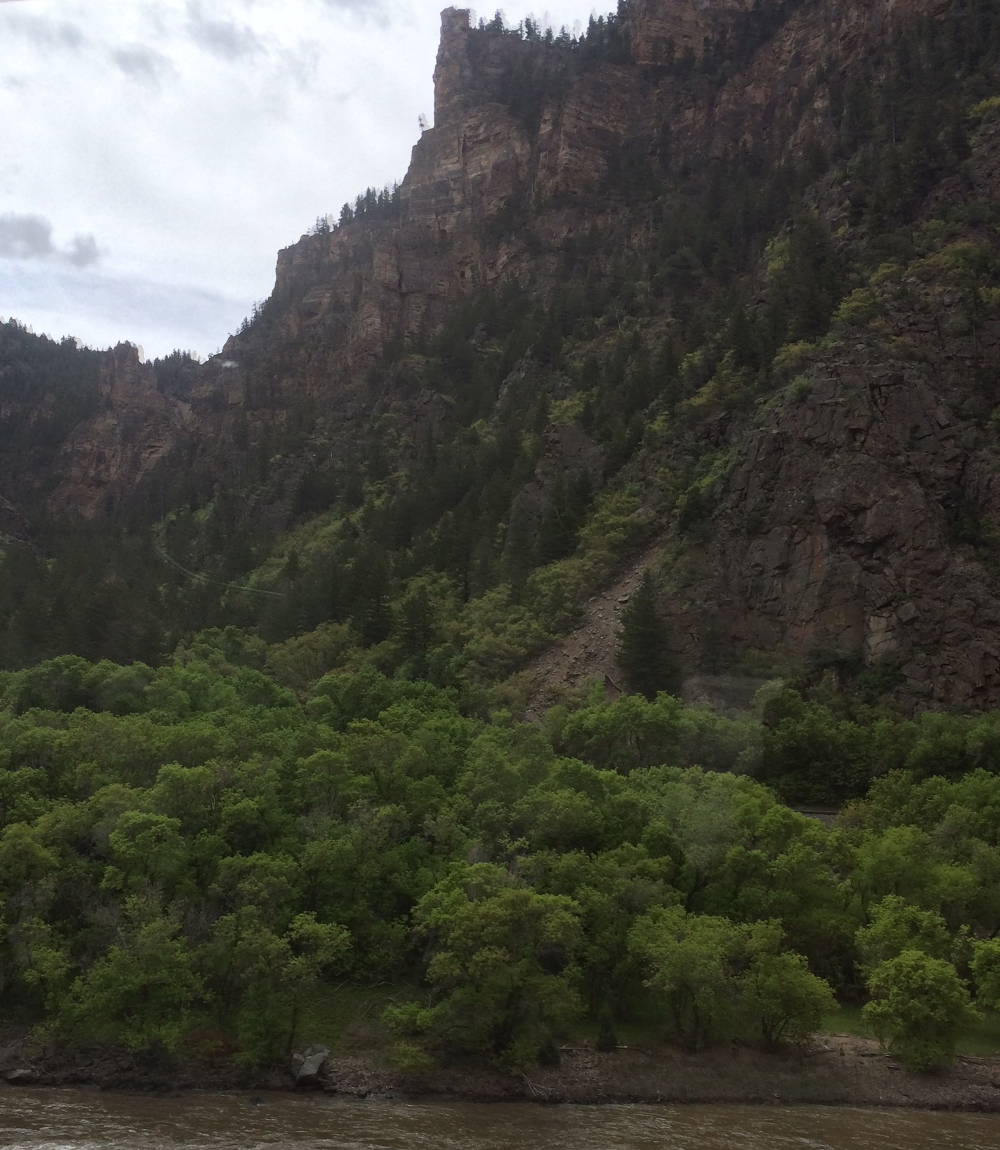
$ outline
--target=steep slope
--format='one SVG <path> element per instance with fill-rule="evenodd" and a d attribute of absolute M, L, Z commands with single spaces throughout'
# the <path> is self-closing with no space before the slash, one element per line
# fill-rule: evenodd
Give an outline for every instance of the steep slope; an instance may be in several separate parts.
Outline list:
<path fill-rule="evenodd" d="M 621 612 L 640 583 L 646 568 L 657 568 L 663 559 L 664 542 L 656 541 L 633 558 L 584 605 L 580 621 L 569 633 L 548 647 L 528 663 L 526 668 L 538 693 L 531 699 L 535 713 L 559 699 L 562 693 L 587 687 L 595 682 L 604 684 L 611 694 L 620 691 L 625 680 L 618 663 L 618 653 Z"/>

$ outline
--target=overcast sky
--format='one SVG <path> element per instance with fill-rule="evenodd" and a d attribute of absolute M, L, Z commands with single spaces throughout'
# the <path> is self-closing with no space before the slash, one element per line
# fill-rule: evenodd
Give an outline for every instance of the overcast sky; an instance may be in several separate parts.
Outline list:
<path fill-rule="evenodd" d="M 276 252 L 366 187 L 402 179 L 418 132 L 418 114 L 433 115 L 432 77 L 442 0 L 60 0 L 0 0 L 0 318 L 15 317 L 52 336 L 73 335 L 98 348 L 126 339 L 142 345 L 149 358 L 179 348 L 211 355 L 272 287 Z M 556 27 L 586 20 L 593 6 L 584 0 L 503 5 L 511 23 L 531 12 Z"/>

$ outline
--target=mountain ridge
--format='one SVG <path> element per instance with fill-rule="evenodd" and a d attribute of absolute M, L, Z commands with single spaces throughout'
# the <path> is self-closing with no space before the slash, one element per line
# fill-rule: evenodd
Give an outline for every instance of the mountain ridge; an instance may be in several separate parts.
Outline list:
<path fill-rule="evenodd" d="M 390 554 L 394 609 L 362 638 L 362 650 L 394 641 L 409 581 L 439 573 L 456 588 L 453 614 L 503 585 L 538 626 L 483 676 L 501 680 L 579 616 L 580 604 L 631 550 L 663 537 L 659 599 L 684 673 L 804 674 L 830 667 L 843 679 L 877 670 L 908 705 L 987 707 L 1000 702 L 1000 603 L 992 591 L 994 523 L 1000 522 L 992 416 L 1000 331 L 995 318 L 997 126 L 991 109 L 969 116 L 995 90 L 995 28 L 984 5 L 936 0 L 686 4 L 633 0 L 577 41 L 471 22 L 466 11 L 445 9 L 435 77 L 435 126 L 422 134 L 399 189 L 369 195 L 279 254 L 273 295 L 209 362 L 147 366 L 124 344 L 103 360 L 94 413 L 74 424 L 44 467 L 3 474 L 0 489 L 20 513 L 148 524 L 165 516 L 166 546 L 190 568 L 215 561 L 208 538 L 243 533 L 250 541 L 223 579 L 250 574 L 289 600 L 283 623 L 225 601 L 194 617 L 260 628 L 278 643 L 340 619 L 362 633 L 365 606 L 337 604 L 280 573 L 291 551 L 283 533 L 307 515 L 333 516 L 338 544 L 308 545 L 313 566 L 361 563 L 351 532 Z M 443 454 L 461 477 L 444 486 L 438 518 L 418 507 Z M 502 459 L 502 482 L 465 476 L 477 456 Z M 541 547 L 542 528 L 565 536 Z"/>

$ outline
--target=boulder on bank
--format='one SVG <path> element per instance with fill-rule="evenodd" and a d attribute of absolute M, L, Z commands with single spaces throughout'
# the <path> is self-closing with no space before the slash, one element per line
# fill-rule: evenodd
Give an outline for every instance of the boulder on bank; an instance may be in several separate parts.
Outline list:
<path fill-rule="evenodd" d="M 317 1088 L 321 1085 L 320 1080 L 320 1073 L 329 1053 L 329 1049 L 321 1044 L 314 1044 L 301 1053 L 296 1053 L 292 1057 L 295 1068 L 295 1088 Z"/>
<path fill-rule="evenodd" d="M 29 1068 L 18 1068 L 3 1071 L 0 1075 L 7 1083 L 14 1085 L 26 1085 L 35 1082 L 37 1077 L 35 1071 Z"/>

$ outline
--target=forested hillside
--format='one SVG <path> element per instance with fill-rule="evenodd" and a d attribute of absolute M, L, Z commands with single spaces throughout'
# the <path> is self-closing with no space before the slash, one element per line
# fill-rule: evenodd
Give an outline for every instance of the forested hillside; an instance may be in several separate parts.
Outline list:
<path fill-rule="evenodd" d="M 101 1040 L 262 1064 L 285 1053 L 306 1003 L 338 981 L 398 984 L 400 1004 L 386 1016 L 402 1064 L 470 1051 L 521 1071 L 572 1031 L 613 1047 L 618 1028 L 654 1016 L 660 1037 L 694 1049 L 727 1039 L 772 1046 L 820 1026 L 840 999 L 859 1002 L 887 1044 L 918 1069 L 945 1061 L 963 1024 L 1000 1004 L 997 905 L 1000 748 L 1000 483 L 1000 11 L 992 0 L 790 0 L 749 5 L 625 0 L 578 37 L 443 12 L 434 115 L 399 186 L 367 190 L 279 254 L 275 291 L 205 364 L 181 351 L 146 365 L 128 343 L 103 354 L 0 324 L 0 626 L 3 992 L 7 1018 L 65 1043 Z M 616 604 L 619 649 L 593 685 L 553 686 L 535 673 L 630 563 L 636 577 Z M 743 701 L 719 713 L 677 701 L 726 689 Z M 841 810 L 832 829 L 781 804 Z"/>

